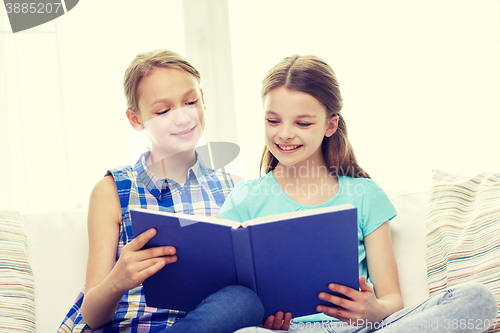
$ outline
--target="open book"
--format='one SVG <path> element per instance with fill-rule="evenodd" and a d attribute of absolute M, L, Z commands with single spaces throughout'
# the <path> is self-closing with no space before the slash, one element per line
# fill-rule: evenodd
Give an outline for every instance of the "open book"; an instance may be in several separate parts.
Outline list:
<path fill-rule="evenodd" d="M 357 209 L 350 205 L 341 205 L 268 216 L 241 223 L 221 219 L 140 209 L 131 210 L 132 225 L 135 237 L 150 228 L 156 228 L 157 234 L 144 247 L 167 246 L 176 246 L 178 261 L 170 264 L 143 282 L 147 306 L 186 311 L 191 311 L 205 298 L 228 285 L 242 285 L 255 291 L 264 305 L 266 317 L 279 311 L 290 312 L 295 317 L 317 313 L 316 306 L 320 304 L 333 305 L 319 299 L 318 294 L 322 291 L 329 292 L 328 283 L 341 284 L 359 290 L 357 228 Z"/>

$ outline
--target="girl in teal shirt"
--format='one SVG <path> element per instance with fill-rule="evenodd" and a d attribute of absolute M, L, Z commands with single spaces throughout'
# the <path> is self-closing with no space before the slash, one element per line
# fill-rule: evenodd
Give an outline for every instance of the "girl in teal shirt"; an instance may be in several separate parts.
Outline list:
<path fill-rule="evenodd" d="M 329 284 L 329 290 L 348 296 L 350 301 L 325 292 L 318 294 L 319 299 L 332 303 L 332 307 L 320 305 L 315 309 L 321 314 L 306 318 L 310 321 L 337 320 L 336 325 L 301 325 L 291 321 L 292 314 L 279 312 L 265 321 L 264 328 L 279 330 L 299 331 L 304 327 L 306 331 L 329 332 L 365 332 L 388 329 L 393 332 L 397 323 L 400 331 L 411 332 L 412 325 L 418 329 L 422 323 L 437 323 L 439 332 L 446 332 L 446 323 L 455 319 L 494 320 L 497 310 L 497 302 L 492 292 L 481 284 L 465 284 L 435 295 L 421 304 L 404 310 L 399 284 L 397 267 L 390 236 L 389 221 L 396 215 L 396 211 L 383 191 L 358 164 L 347 135 L 346 125 L 341 113 L 342 99 L 336 77 L 331 67 L 316 56 L 294 56 L 286 58 L 271 69 L 263 81 L 262 90 L 265 118 L 265 146 L 260 165 L 265 177 L 238 184 L 222 207 L 219 217 L 242 222 L 254 218 L 274 214 L 348 203 L 358 208 L 359 291 L 340 285 Z M 257 332 L 263 328 L 248 328 L 241 332 Z"/>

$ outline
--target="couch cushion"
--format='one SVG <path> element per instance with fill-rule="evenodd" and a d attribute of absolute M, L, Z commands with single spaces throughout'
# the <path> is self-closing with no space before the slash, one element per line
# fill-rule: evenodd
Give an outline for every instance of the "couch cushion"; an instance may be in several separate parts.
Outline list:
<path fill-rule="evenodd" d="M 469 281 L 474 281 L 483 283 L 493 291 L 498 300 L 500 299 L 500 173 L 482 173 L 470 178 L 448 174 L 434 170 L 432 176 L 432 185 L 426 226 L 427 270 L 429 287 L 431 295 L 448 287 Z"/>
<path fill-rule="evenodd" d="M 25 234 L 21 218 L 19 214 L 15 212 L 0 211 L 0 332 L 35 332 L 34 286 L 33 273 L 28 261 L 27 238 Z"/>
<path fill-rule="evenodd" d="M 398 214 L 394 219 L 390 221 L 391 235 L 395 255 L 398 267 L 399 280 L 403 299 L 405 307 L 416 304 L 428 298 L 429 294 L 428 289 L 426 270 L 425 243 L 425 221 L 428 207 L 429 195 L 429 191 L 415 192 L 389 191 L 388 194 Z"/>

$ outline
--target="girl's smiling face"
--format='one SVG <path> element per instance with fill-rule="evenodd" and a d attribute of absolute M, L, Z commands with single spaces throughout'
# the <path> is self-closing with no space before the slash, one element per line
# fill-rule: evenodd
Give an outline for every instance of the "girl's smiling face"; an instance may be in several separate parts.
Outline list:
<path fill-rule="evenodd" d="M 321 150 L 321 145 L 324 137 L 333 135 L 337 128 L 338 122 L 338 116 L 334 116 L 330 120 L 326 120 L 326 111 L 325 106 L 312 96 L 303 92 L 288 89 L 284 87 L 279 87 L 268 92 L 264 100 L 265 122 L 265 141 L 269 150 L 284 167 L 306 165 L 307 161 L 312 162 L 316 165 L 324 165 L 325 163 Z"/>
<path fill-rule="evenodd" d="M 204 127 L 204 112 L 205 106 L 202 92 L 195 77 L 182 69 L 172 68 L 155 68 L 152 73 L 141 80 L 138 89 L 138 102 L 140 113 L 136 115 L 139 121 L 145 128 L 151 141 L 153 154 L 155 154 L 155 161 L 188 150 L 193 149 L 200 138 Z"/>

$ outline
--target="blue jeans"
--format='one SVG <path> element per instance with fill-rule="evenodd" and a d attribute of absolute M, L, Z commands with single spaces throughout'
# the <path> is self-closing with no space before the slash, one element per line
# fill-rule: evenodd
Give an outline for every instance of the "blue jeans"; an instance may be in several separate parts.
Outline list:
<path fill-rule="evenodd" d="M 288 332 L 293 333 L 305 332 L 312 333 L 359 333 L 378 332 L 382 333 L 391 332 L 397 333 L 402 332 L 408 333 L 419 332 L 451 332 L 455 333 L 464 332 L 482 332 L 495 324 L 498 308 L 498 302 L 492 292 L 482 284 L 476 283 L 464 283 L 436 294 L 419 304 L 397 311 L 379 323 L 368 323 L 360 321 L 361 326 L 352 326 L 339 321 L 306 323 L 292 323 Z M 240 330 L 236 333 L 262 333 L 270 331 L 262 328 L 253 327 Z M 500 322 L 496 327 L 500 327 Z"/>
<path fill-rule="evenodd" d="M 170 333 L 230 333 L 244 327 L 261 325 L 263 321 L 264 309 L 260 300 L 256 294 L 248 288 L 240 286 L 228 286 L 215 293 L 208 297 L 199 304 L 196 309 L 190 312 L 184 317 L 175 321 L 173 325 L 161 332 Z"/>

